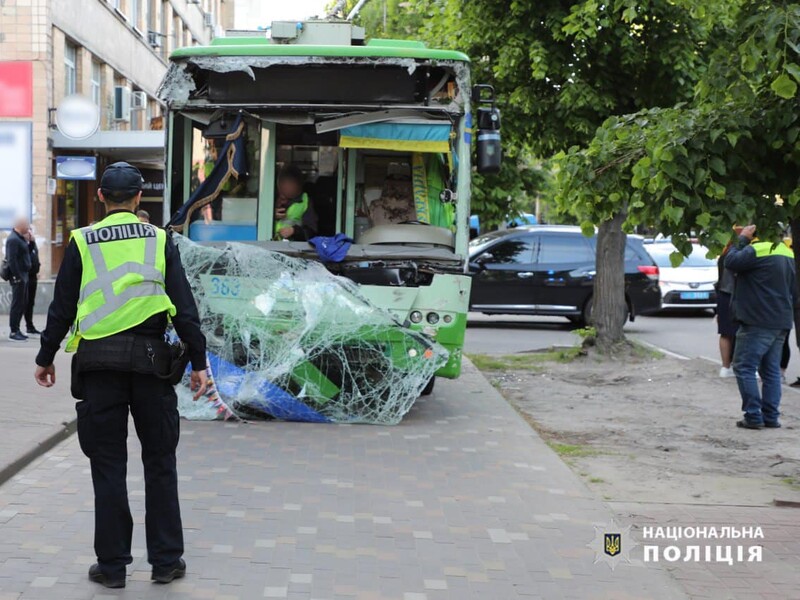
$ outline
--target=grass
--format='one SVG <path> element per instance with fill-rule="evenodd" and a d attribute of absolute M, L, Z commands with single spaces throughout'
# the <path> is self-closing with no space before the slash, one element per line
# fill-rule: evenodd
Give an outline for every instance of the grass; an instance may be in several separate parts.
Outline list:
<path fill-rule="evenodd" d="M 575 360 L 583 351 L 578 347 L 559 349 L 552 349 L 542 352 L 506 355 L 471 354 L 467 356 L 480 371 L 508 371 L 512 370 L 529 371 L 539 371 L 546 362 L 557 362 L 566 363 Z"/>
<path fill-rule="evenodd" d="M 785 477 L 781 479 L 782 482 L 790 487 L 794 490 L 800 491 L 800 480 L 794 477 Z"/>
<path fill-rule="evenodd" d="M 555 451 L 561 458 L 575 458 L 595 456 L 601 453 L 597 450 L 585 445 L 580 445 L 552 442 L 547 442 L 551 449 Z"/>
<path fill-rule="evenodd" d="M 605 480 L 599 477 L 591 477 L 590 479 L 589 477 L 589 482 L 594 484 L 598 484 L 605 483 Z"/>

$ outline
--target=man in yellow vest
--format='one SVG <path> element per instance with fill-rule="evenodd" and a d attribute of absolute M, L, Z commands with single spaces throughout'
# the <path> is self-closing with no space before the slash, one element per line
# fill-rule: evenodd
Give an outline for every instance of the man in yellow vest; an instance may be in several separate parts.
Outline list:
<path fill-rule="evenodd" d="M 733 367 L 742 400 L 743 418 L 735 423 L 738 427 L 749 429 L 780 428 L 781 356 L 786 337 L 793 325 L 796 296 L 796 275 L 793 251 L 786 244 L 754 240 L 756 226 L 750 225 L 743 228 L 736 245 L 731 248 L 724 258 L 724 266 L 736 275 L 732 301 L 733 320 L 739 324 L 733 359 Z M 757 372 L 762 379 L 762 390 L 758 387 Z"/>
<path fill-rule="evenodd" d="M 98 562 L 89 569 L 89 579 L 110 588 L 122 588 L 126 582 L 126 565 L 131 563 L 132 520 L 126 489 L 128 410 L 132 414 L 142 449 L 146 498 L 146 540 L 153 581 L 165 584 L 185 575 L 184 548 L 177 486 L 176 451 L 179 435 L 178 401 L 169 374 L 172 367 L 178 374 L 186 364 L 174 359 L 171 347 L 163 339 L 170 319 L 185 345 L 192 366 L 191 385 L 198 399 L 206 387 L 205 339 L 200 327 L 198 312 L 176 248 L 164 230 L 140 222 L 135 213 L 141 198 L 142 176 L 138 169 L 122 161 L 109 166 L 102 175 L 99 194 L 108 215 L 98 223 L 73 231 L 58 275 L 36 363 L 35 379 L 40 386 L 51 387 L 55 382 L 54 357 L 64 336 L 72 329 L 66 351 L 78 351 L 73 359 L 72 394 L 80 401 L 76 404 L 79 445 L 90 461 L 95 497 L 95 550 Z"/>
<path fill-rule="evenodd" d="M 303 190 L 303 176 L 301 171 L 292 164 L 283 168 L 278 177 L 274 221 L 275 239 L 279 240 L 302 241 L 307 241 L 316 235 L 318 228 L 318 216 L 310 202 L 309 197 Z"/>

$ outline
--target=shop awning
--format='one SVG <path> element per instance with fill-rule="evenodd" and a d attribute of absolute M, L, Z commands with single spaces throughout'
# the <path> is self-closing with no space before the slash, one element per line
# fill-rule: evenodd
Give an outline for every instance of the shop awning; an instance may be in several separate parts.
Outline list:
<path fill-rule="evenodd" d="M 385 122 L 364 124 L 341 128 L 340 146 L 344 148 L 355 148 L 411 152 L 446 153 L 450 151 L 451 124 L 447 122 L 428 122 L 421 123 L 389 123 Z"/>
<path fill-rule="evenodd" d="M 51 133 L 54 149 L 63 150 L 85 151 L 90 154 L 97 154 L 113 160 L 122 160 L 130 162 L 151 164 L 153 166 L 163 166 L 164 160 L 165 132 L 161 130 L 133 131 L 118 131 L 102 130 L 83 140 L 76 140 L 68 138 L 55 129 Z"/>

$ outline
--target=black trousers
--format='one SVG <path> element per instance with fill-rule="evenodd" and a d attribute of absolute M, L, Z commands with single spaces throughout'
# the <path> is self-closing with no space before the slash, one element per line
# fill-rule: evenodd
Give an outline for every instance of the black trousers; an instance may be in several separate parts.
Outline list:
<path fill-rule="evenodd" d="M 37 276 L 32 274 L 29 279 L 27 287 L 26 306 L 24 314 L 25 323 L 28 330 L 34 329 L 33 314 L 38 284 Z"/>
<path fill-rule="evenodd" d="M 9 315 L 9 321 L 10 329 L 12 334 L 20 330 L 20 323 L 27 306 L 27 300 L 28 280 L 15 280 L 11 283 L 12 297 Z"/>
<path fill-rule="evenodd" d="M 132 563 L 131 542 L 133 525 L 126 488 L 128 416 L 129 409 L 142 447 L 141 457 L 144 469 L 146 515 L 145 519 L 148 561 L 155 568 L 171 567 L 182 555 L 184 550 L 177 481 L 176 450 L 179 438 L 179 420 L 175 390 L 170 384 L 154 376 L 108 371 L 82 373 L 83 400 L 75 404 L 78 415 L 78 435 L 81 448 L 90 460 L 95 497 L 95 531 L 94 546 L 100 568 L 107 574 L 124 574 L 126 565 Z"/>

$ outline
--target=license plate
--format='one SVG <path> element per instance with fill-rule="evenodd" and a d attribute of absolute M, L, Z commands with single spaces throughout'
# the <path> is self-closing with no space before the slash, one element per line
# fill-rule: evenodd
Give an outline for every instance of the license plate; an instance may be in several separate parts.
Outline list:
<path fill-rule="evenodd" d="M 710 296 L 710 292 L 680 292 L 680 298 L 684 300 L 707 300 Z"/>

